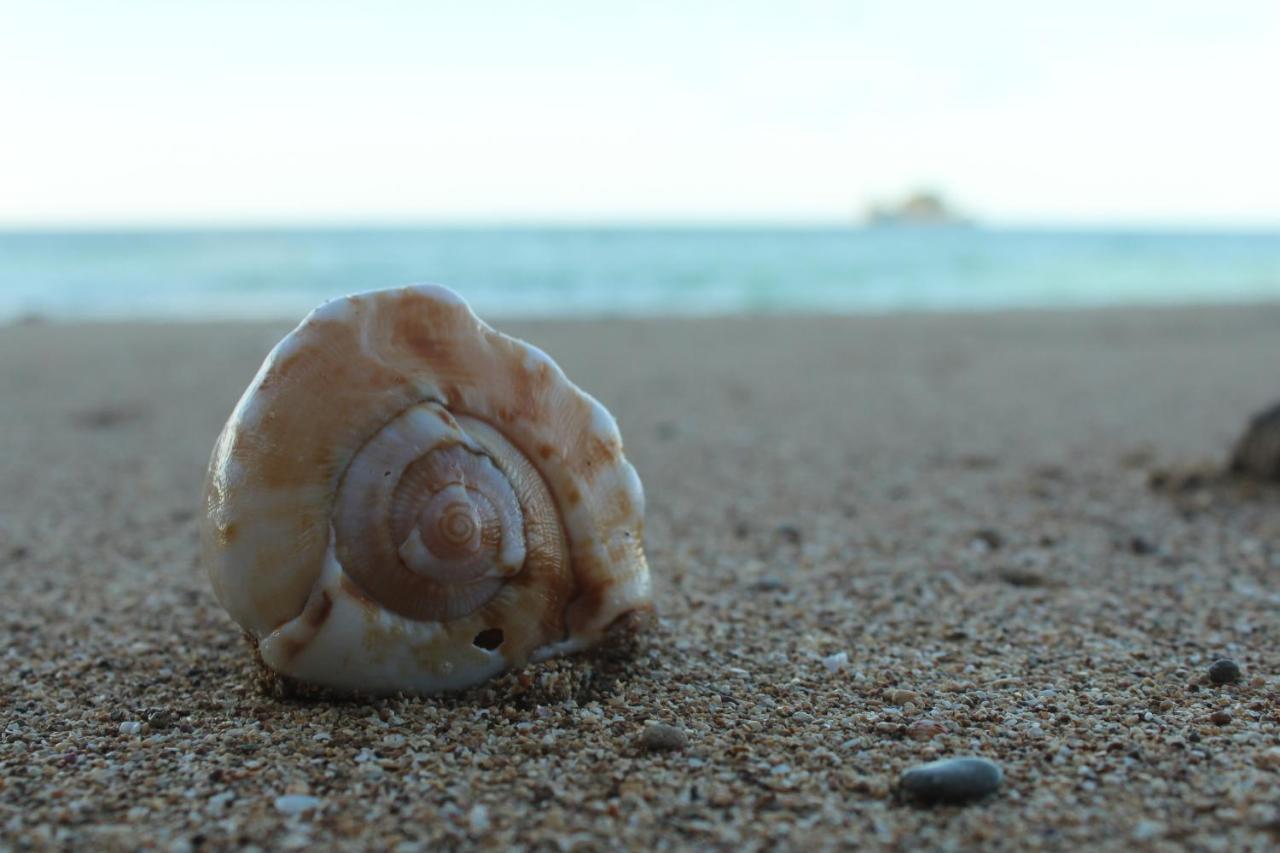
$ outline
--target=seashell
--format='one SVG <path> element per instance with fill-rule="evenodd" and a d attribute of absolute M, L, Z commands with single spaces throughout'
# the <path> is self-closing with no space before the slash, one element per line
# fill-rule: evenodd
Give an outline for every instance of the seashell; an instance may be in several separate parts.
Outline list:
<path fill-rule="evenodd" d="M 643 493 L 612 416 L 537 348 L 495 331 L 475 316 L 459 296 L 440 286 L 416 286 L 354 295 L 322 304 L 273 349 L 235 408 L 215 444 L 205 485 L 202 556 L 218 600 L 253 639 L 264 665 L 291 679 L 342 691 L 432 693 L 469 687 L 525 662 L 590 648 L 624 615 L 652 609 L 650 581 L 642 545 Z"/>

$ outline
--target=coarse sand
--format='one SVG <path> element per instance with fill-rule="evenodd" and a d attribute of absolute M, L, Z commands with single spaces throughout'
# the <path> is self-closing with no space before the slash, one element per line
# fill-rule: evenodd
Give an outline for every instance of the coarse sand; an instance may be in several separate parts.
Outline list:
<path fill-rule="evenodd" d="M 25 325 L 0 328 L 0 637 L 0 849 L 527 847 L 558 850 L 708 848 L 1275 849 L 1280 834 L 1280 489 L 1217 476 L 1250 414 L 1280 398 L 1280 305 L 1171 310 L 988 315 L 498 323 L 541 347 L 615 413 L 648 495 L 647 545 L 661 618 L 628 658 L 571 658 L 531 667 L 460 696 L 343 702 L 283 698 L 265 689 L 238 629 L 216 603 L 196 562 L 200 483 L 215 434 L 284 325 Z M 1005 771 L 997 794 L 967 806 L 910 804 L 894 790 L 906 768 L 946 756 L 985 756 Z M 1218 657 L 1236 661 L 1241 679 L 1216 685 L 1206 675 Z"/>

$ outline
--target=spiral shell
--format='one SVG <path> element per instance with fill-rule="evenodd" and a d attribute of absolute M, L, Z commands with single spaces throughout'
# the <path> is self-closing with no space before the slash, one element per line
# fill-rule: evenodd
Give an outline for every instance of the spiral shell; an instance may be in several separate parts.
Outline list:
<path fill-rule="evenodd" d="M 431 693 L 467 687 L 527 661 L 591 647 L 623 615 L 652 608 L 647 564 L 642 550 L 643 494 L 612 417 L 598 402 L 572 384 L 545 353 L 484 325 L 458 296 L 438 286 L 415 286 L 352 296 L 322 304 L 274 348 L 235 408 L 215 444 L 206 481 L 201 543 L 204 562 L 218 600 L 255 641 L 266 666 L 299 681 L 347 691 Z"/>

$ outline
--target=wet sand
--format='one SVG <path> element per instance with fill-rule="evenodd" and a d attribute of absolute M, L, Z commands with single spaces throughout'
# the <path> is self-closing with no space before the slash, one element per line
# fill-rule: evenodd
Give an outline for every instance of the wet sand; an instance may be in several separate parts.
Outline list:
<path fill-rule="evenodd" d="M 198 491 L 214 435 L 284 325 L 34 325 L 0 328 L 0 639 L 0 846 L 125 848 L 531 846 L 545 849 L 910 847 L 1268 849 L 1280 841 L 1280 490 L 1189 475 L 1221 465 L 1248 415 L 1280 397 L 1280 305 L 1241 308 L 992 315 L 499 324 L 541 346 L 615 413 L 649 498 L 647 543 L 662 619 L 629 660 L 567 659 L 532 668 L 461 696 L 352 703 L 282 700 L 264 690 L 236 627 L 217 605 L 196 565 Z M 914 807 L 893 796 L 899 773 L 916 763 L 950 755 L 985 755 L 1006 771 L 999 793 L 971 806 Z M 641 734 L 655 720 L 684 730 L 685 748 L 656 752 Z M 1212 686 L 1204 675 L 1219 656 L 1240 664 L 1239 683 Z"/>

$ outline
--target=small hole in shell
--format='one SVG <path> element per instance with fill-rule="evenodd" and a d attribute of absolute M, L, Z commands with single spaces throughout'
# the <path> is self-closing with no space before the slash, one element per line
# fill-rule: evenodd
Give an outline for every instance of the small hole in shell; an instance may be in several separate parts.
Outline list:
<path fill-rule="evenodd" d="M 497 649 L 504 642 L 504 635 L 502 629 L 491 628 L 482 631 L 476 635 L 473 641 L 473 645 L 491 651 Z"/>

